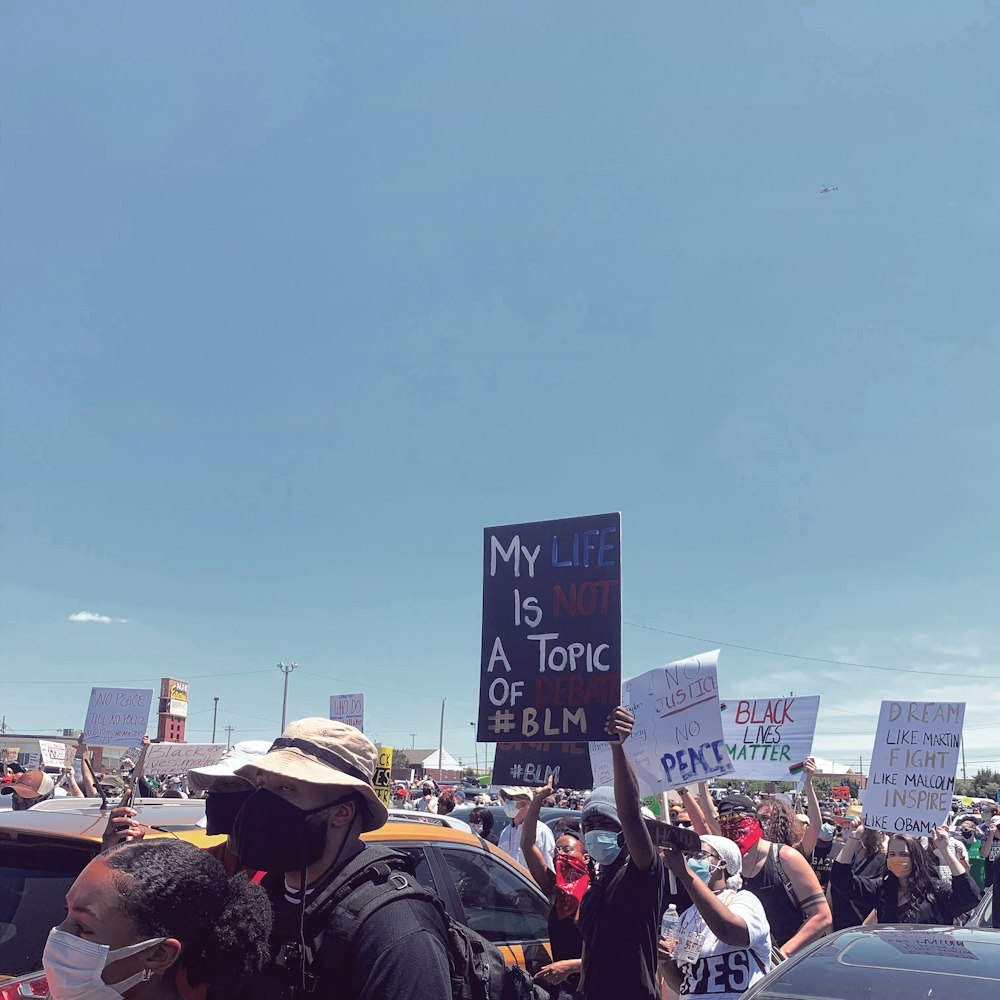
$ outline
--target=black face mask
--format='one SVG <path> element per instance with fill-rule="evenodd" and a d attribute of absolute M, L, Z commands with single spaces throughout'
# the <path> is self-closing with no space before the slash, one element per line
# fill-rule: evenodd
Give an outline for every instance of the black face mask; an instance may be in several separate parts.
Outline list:
<path fill-rule="evenodd" d="M 232 847 L 239 860 L 247 867 L 267 872 L 296 872 L 312 864 L 321 857 L 326 846 L 327 820 L 318 814 L 351 798 L 354 793 L 349 793 L 323 805 L 310 810 L 302 810 L 266 789 L 260 788 L 251 793 L 236 816 L 232 833 Z"/>
<path fill-rule="evenodd" d="M 211 836 L 233 833 L 235 817 L 239 811 L 253 793 L 253 788 L 243 792 L 209 793 L 205 801 L 206 829 L 207 834 Z"/>

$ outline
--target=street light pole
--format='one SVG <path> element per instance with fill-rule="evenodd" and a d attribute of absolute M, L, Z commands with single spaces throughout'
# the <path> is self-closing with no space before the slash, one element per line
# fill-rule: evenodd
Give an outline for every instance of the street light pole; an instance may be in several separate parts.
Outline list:
<path fill-rule="evenodd" d="M 281 732 L 283 733 L 286 727 L 287 698 L 288 692 L 288 676 L 290 672 L 297 668 L 298 664 L 294 662 L 286 665 L 280 661 L 276 666 L 284 675 L 283 696 L 281 722 Z"/>
<path fill-rule="evenodd" d="M 439 756 L 438 779 L 439 784 L 443 779 L 443 734 L 445 707 L 446 699 L 442 699 L 440 727 L 439 734 Z"/>
<path fill-rule="evenodd" d="M 477 782 L 479 777 L 478 756 L 478 741 L 474 742 L 475 751 L 475 762 L 476 774 Z M 476 723 L 471 721 L 469 726 L 476 727 Z"/>
<path fill-rule="evenodd" d="M 216 738 L 217 714 L 219 698 L 214 696 L 213 725 L 211 741 L 214 745 Z"/>

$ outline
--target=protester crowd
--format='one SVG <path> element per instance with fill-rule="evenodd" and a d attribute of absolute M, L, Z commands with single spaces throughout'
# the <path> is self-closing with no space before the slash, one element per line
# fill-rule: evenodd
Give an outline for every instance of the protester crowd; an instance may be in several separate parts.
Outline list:
<path fill-rule="evenodd" d="M 67 920 L 53 929 L 42 960 L 53 1000 L 160 1000 L 160 998 L 446 998 L 455 995 L 454 931 L 439 902 L 417 884 L 407 856 L 360 839 L 384 824 L 390 814 L 372 784 L 379 753 L 369 739 L 349 725 L 317 718 L 292 723 L 274 744 L 239 744 L 218 764 L 194 769 L 158 790 L 147 777 L 129 773 L 142 749 L 123 760 L 124 779 L 164 792 L 205 797 L 206 832 L 227 838 L 206 852 L 174 840 L 144 841 L 135 809 L 123 803 L 111 809 L 101 853 L 76 880 L 69 894 Z M 634 722 L 627 709 L 611 713 L 607 726 L 615 776 L 612 785 L 586 792 L 504 786 L 493 796 L 485 789 L 440 788 L 432 781 L 395 790 L 396 806 L 446 814 L 462 803 L 474 806 L 469 819 L 474 830 L 524 866 L 551 907 L 548 924 L 552 960 L 535 973 L 536 997 L 579 997 L 581 1000 L 649 1000 L 709 993 L 714 997 L 738 997 L 774 965 L 832 930 L 867 922 L 953 923 L 977 903 L 979 888 L 971 874 L 972 861 L 981 858 L 987 885 L 1000 875 L 1000 809 L 987 810 L 979 817 L 955 812 L 955 834 L 940 826 L 929 841 L 865 829 L 858 805 L 821 800 L 812 785 L 816 762 L 805 761 L 801 799 L 748 795 L 745 786 L 681 788 L 669 814 L 670 825 L 692 832 L 694 847 L 681 851 L 641 802 L 636 776 L 623 749 Z M 27 806 L 54 794 L 54 779 L 42 772 L 8 767 L 3 788 Z M 100 795 L 106 777 L 84 770 L 83 788 L 69 775 L 67 795 Z M 545 805 L 579 810 L 552 829 L 539 819 Z M 493 807 L 500 806 L 510 821 L 498 837 L 493 834 Z"/>

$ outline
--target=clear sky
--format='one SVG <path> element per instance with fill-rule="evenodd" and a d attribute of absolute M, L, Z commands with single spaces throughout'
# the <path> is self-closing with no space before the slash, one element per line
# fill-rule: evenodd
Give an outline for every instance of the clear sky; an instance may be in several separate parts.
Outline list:
<path fill-rule="evenodd" d="M 719 645 L 723 696 L 822 695 L 816 754 L 850 762 L 868 757 L 881 698 L 967 699 L 966 765 L 1000 767 L 998 299 L 1000 13 L 989 2 L 773 3 L 238 3 L 5 4 L 0 12 L 0 321 L 2 325 L 2 715 L 15 731 L 81 726 L 90 685 L 150 686 L 162 675 L 191 680 L 190 740 L 210 737 L 213 696 L 235 741 L 278 734 L 282 660 L 300 664 L 290 681 L 289 718 L 326 713 L 330 694 L 365 690 L 369 733 L 396 747 L 436 745 L 442 697 L 448 750 L 471 763 L 479 670 L 482 526 L 614 510 L 622 511 L 625 676 Z"/>

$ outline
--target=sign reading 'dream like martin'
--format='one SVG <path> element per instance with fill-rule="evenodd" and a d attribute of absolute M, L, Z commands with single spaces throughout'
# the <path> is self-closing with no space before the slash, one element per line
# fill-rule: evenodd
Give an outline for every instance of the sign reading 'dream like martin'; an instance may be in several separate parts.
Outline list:
<path fill-rule="evenodd" d="M 152 689 L 92 688 L 82 740 L 86 743 L 93 745 L 133 747 L 139 745 L 146 733 L 153 695 Z"/>
<path fill-rule="evenodd" d="M 728 751 L 733 763 L 735 776 L 745 780 L 790 781 L 789 767 L 802 761 L 811 754 L 819 706 L 819 696 L 743 699 L 722 699 L 721 714 L 724 735 Z"/>
<path fill-rule="evenodd" d="M 882 701 L 866 788 L 862 792 L 862 820 L 865 825 L 889 833 L 932 835 L 935 827 L 945 822 L 951 808 L 964 719 L 965 703 Z"/>
<path fill-rule="evenodd" d="M 479 742 L 510 741 L 548 744 L 599 739 L 610 711 L 618 704 L 621 680 L 621 532 L 618 512 L 575 518 L 486 528 L 484 532 L 484 571 L 480 701 L 477 736 Z"/>
<path fill-rule="evenodd" d="M 733 770 L 723 733 L 717 682 L 717 662 L 719 650 L 657 668 L 626 682 L 622 692 L 622 704 L 632 712 L 635 720 L 632 733 L 625 743 L 625 751 L 635 771 L 642 795 L 657 795 L 671 789 L 731 774 Z M 613 769 L 610 745 L 606 742 L 590 742 L 590 752 L 595 786 L 612 784 Z"/>

